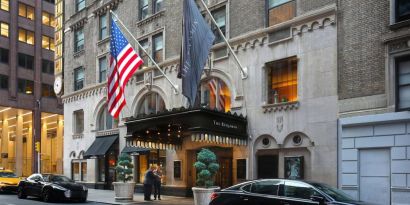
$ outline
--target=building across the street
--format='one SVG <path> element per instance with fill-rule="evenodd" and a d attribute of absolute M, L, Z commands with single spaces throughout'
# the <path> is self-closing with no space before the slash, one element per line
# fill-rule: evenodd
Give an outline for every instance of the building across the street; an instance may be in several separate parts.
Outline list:
<path fill-rule="evenodd" d="M 320 181 L 336 186 L 337 180 L 337 42 L 336 5 L 334 1 L 313 0 L 285 1 L 253 1 L 219 0 L 206 1 L 218 25 L 229 41 L 242 64 L 248 68 L 248 77 L 243 79 L 236 63 L 218 33 L 215 25 L 210 25 L 216 36 L 216 41 L 205 69 L 198 91 L 197 103 L 189 109 L 180 89 L 177 93 L 139 48 L 139 53 L 145 62 L 126 86 L 126 105 L 118 120 L 112 118 L 106 109 L 106 77 L 109 54 L 110 21 L 111 17 L 109 10 L 114 11 L 143 46 L 153 57 L 171 81 L 181 87 L 181 81 L 177 78 L 181 40 L 182 1 L 114 0 L 78 0 L 74 2 L 65 1 L 64 12 L 64 93 L 62 97 L 64 105 L 64 119 L 66 123 L 64 130 L 64 174 L 91 187 L 110 189 L 116 178 L 114 168 L 120 153 L 131 153 L 135 165 L 134 179 L 140 187 L 145 172 L 151 164 L 159 165 L 164 172 L 163 187 L 167 193 L 177 195 L 189 195 L 191 186 L 195 186 L 196 175 L 193 166 L 198 151 L 202 148 L 209 148 L 216 153 L 221 167 L 215 179 L 216 185 L 225 187 L 250 179 L 279 177 Z M 129 34 L 121 27 L 131 44 L 138 49 Z M 210 22 L 202 6 L 199 6 L 205 17 Z"/>
<path fill-rule="evenodd" d="M 405 0 L 368 1 L 340 0 L 338 6 L 338 53 L 339 85 L 338 89 L 340 118 L 338 136 L 339 152 L 338 163 L 339 187 L 357 199 L 378 204 L 408 204 L 410 200 L 410 131 L 410 97 L 409 83 L 410 63 L 410 34 L 409 30 L 410 14 L 410 2 Z"/>
<path fill-rule="evenodd" d="M 37 171 L 37 156 L 40 151 L 40 168 L 41 172 L 58 173 L 63 173 L 63 107 L 61 100 L 57 99 L 53 91 L 54 73 L 54 30 L 55 24 L 54 15 L 55 11 L 54 0 L 34 1 L 0 0 L 0 129 L 1 146 L 0 167 L 12 170 L 19 176 L 28 176 L 32 173 Z M 35 142 L 39 143 L 39 152 L 35 151 Z"/>

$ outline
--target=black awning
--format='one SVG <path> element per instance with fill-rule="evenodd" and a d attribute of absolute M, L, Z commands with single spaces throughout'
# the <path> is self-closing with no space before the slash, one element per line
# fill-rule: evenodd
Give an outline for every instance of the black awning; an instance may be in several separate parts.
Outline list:
<path fill-rule="evenodd" d="M 144 116 L 140 116 L 136 118 L 128 118 L 125 123 L 127 127 L 126 147 L 142 147 L 158 149 L 173 149 L 179 147 L 182 143 L 184 137 L 189 137 L 198 142 L 202 141 L 217 142 L 230 144 L 245 145 L 248 137 L 247 130 L 247 122 L 246 118 L 235 113 L 227 113 L 214 110 L 210 110 L 205 108 L 192 108 L 188 109 L 182 108 Z"/>
<path fill-rule="evenodd" d="M 147 148 L 137 147 L 131 147 L 127 146 L 120 152 L 125 153 L 131 154 L 133 153 L 144 154 L 148 154 L 150 151 L 151 150 Z"/>
<path fill-rule="evenodd" d="M 118 135 L 109 135 L 111 136 L 96 137 L 95 141 L 93 143 L 84 154 L 84 157 L 98 156 L 105 155 L 110 148 L 115 142 L 118 138 Z"/>

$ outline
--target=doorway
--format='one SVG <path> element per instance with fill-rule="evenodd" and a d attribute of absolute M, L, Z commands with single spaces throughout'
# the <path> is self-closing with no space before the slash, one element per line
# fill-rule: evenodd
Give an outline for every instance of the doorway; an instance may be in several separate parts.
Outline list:
<path fill-rule="evenodd" d="M 257 167 L 258 179 L 269 178 L 278 178 L 278 155 L 261 155 L 257 157 Z"/>
<path fill-rule="evenodd" d="M 359 187 L 359 199 L 362 201 L 368 202 L 373 204 L 384 205 L 390 204 L 390 149 L 365 149 L 359 151 L 359 165 L 360 172 Z"/>

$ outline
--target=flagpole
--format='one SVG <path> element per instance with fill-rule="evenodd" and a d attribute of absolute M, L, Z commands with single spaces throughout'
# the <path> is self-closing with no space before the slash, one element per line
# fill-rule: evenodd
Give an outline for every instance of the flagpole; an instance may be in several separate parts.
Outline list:
<path fill-rule="evenodd" d="M 118 21 L 122 26 L 129 34 L 138 45 L 138 46 L 149 58 L 154 64 L 155 66 L 167 80 L 172 86 L 174 88 L 175 94 L 178 94 L 178 85 L 173 84 L 171 80 L 168 77 L 162 70 L 159 66 L 147 51 L 143 48 L 139 42 L 135 37 L 128 29 L 123 23 L 117 15 L 111 10 L 110 11 L 110 12 Z"/>
<path fill-rule="evenodd" d="M 230 52 L 233 56 L 239 67 L 240 67 L 242 79 L 246 79 L 248 76 L 247 69 L 248 71 L 247 67 L 242 66 L 238 58 L 234 52 L 228 41 L 225 37 L 223 33 L 217 24 L 216 20 L 215 20 L 207 6 L 203 0 L 200 0 L 200 1 L 205 8 L 205 9 L 210 17 L 213 23 L 214 24 L 215 24 L 219 33 L 227 45 L 228 49 L 229 47 Z"/>

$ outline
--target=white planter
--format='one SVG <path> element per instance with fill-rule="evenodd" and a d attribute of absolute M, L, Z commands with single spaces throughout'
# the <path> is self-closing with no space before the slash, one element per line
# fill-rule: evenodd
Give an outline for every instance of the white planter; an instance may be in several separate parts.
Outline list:
<path fill-rule="evenodd" d="M 133 182 L 125 182 L 127 183 L 119 182 L 115 182 L 113 183 L 115 194 L 115 200 L 118 201 L 133 201 L 134 190 L 135 188 L 135 183 Z"/>
<path fill-rule="evenodd" d="M 220 189 L 219 187 L 204 188 L 196 187 L 192 187 L 194 198 L 195 205 L 209 205 L 210 201 L 211 201 L 210 197 L 213 192 Z"/>

